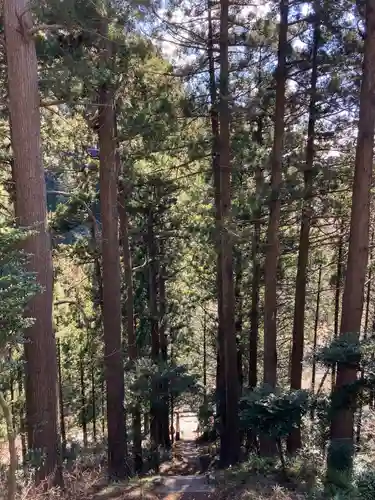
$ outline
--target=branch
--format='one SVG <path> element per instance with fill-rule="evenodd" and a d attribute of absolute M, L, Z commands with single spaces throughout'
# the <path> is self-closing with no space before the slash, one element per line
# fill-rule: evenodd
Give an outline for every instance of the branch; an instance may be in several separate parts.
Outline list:
<path fill-rule="evenodd" d="M 62 25 L 55 25 L 41 24 L 35 26 L 27 31 L 27 34 L 32 37 L 33 36 L 40 31 L 53 31 L 65 29 L 67 28 Z"/>

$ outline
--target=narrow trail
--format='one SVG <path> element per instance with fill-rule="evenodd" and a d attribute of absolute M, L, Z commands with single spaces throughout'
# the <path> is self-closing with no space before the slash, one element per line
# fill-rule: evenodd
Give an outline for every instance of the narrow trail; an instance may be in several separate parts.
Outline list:
<path fill-rule="evenodd" d="M 108 489 L 95 496 L 93 500 L 213 500 L 216 498 L 213 486 L 209 484 L 206 474 L 200 474 L 200 460 L 199 462 L 200 449 L 195 442 L 195 430 L 197 426 L 197 420 L 195 415 L 189 414 L 181 417 L 181 440 L 174 444 L 173 448 L 172 459 L 161 464 L 159 474 L 152 476 L 143 478 L 134 484 L 123 486 L 115 486 L 114 489 Z"/>
<path fill-rule="evenodd" d="M 199 454 L 199 450 L 194 441 L 188 440 L 182 440 L 174 445 L 172 461 L 164 464 L 160 469 L 160 476 L 155 477 L 156 485 L 153 491 L 157 499 L 172 500 L 207 500 L 213 498 L 214 490 L 212 486 L 208 483 L 207 476 L 200 474 Z"/>

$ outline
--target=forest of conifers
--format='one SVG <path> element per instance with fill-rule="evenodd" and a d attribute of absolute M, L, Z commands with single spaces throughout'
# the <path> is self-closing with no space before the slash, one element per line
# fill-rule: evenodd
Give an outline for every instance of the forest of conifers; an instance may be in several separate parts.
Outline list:
<path fill-rule="evenodd" d="M 282 489 L 304 483 L 300 498 L 375 499 L 375 331 L 373 151 L 375 119 L 375 0 L 155 0 L 1 0 L 0 217 L 0 432 L 7 457 L 3 466 L 7 499 L 26 498 L 25 488 L 62 489 L 73 467 L 101 467 L 110 482 L 157 472 L 174 445 L 175 412 L 190 411 L 197 416 L 198 453 L 208 456 L 213 475 L 241 472 L 241 481 L 260 475 Z M 293 496 L 269 496 L 263 498 L 298 498 Z M 242 498 L 240 489 L 231 498 Z"/>

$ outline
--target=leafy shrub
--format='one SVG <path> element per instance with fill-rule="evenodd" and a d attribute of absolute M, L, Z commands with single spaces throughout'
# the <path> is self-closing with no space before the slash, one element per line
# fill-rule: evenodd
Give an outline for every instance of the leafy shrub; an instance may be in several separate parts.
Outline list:
<path fill-rule="evenodd" d="M 373 500 L 375 497 L 375 469 L 366 469 L 368 470 L 363 470 L 356 476 L 355 480 L 356 496 L 358 500 Z"/>

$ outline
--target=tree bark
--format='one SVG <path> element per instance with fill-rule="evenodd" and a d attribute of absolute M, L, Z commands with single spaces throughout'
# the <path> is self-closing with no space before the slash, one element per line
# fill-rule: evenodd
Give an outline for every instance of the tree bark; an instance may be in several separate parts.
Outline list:
<path fill-rule="evenodd" d="M 237 366 L 239 389 L 240 395 L 242 392 L 244 376 L 243 373 L 243 348 L 242 343 L 243 321 L 243 308 L 242 285 L 243 278 L 242 259 L 240 252 L 237 252 L 235 259 L 235 301 L 236 315 L 235 326 L 237 349 Z"/>
<path fill-rule="evenodd" d="M 224 338 L 225 377 L 226 399 L 226 419 L 224 428 L 226 448 L 222 457 L 222 463 L 226 465 L 237 463 L 239 459 L 240 445 L 239 419 L 238 410 L 239 389 L 237 367 L 237 352 L 235 322 L 235 308 L 233 262 L 233 244 L 230 227 L 231 223 L 231 173 L 230 140 L 229 79 L 229 59 L 228 55 L 229 37 L 229 0 L 221 0 L 220 27 L 220 81 L 219 122 L 220 152 L 219 158 L 220 174 L 220 258 L 222 293 L 222 330 Z"/>
<path fill-rule="evenodd" d="M 108 465 L 110 477 L 114 479 L 125 478 L 129 473 L 126 464 L 126 454 L 127 449 L 124 403 L 124 372 L 122 350 L 121 322 L 121 308 L 120 254 L 119 249 L 117 196 L 118 176 L 116 161 L 115 115 L 113 90 L 109 83 L 104 83 L 100 90 L 99 129 L 100 193 L 100 204 L 102 227 L 102 261 L 103 311 L 104 340 L 105 350 L 104 357 L 107 403 L 108 445 Z M 107 41 L 103 50 L 103 60 L 108 64 L 111 57 L 111 44 Z M 103 21 L 102 36 L 106 37 L 108 33 L 107 21 Z"/>
<path fill-rule="evenodd" d="M 295 300 L 292 342 L 291 365 L 291 380 L 290 382 L 291 390 L 301 390 L 303 364 L 304 344 L 304 333 L 305 316 L 307 275 L 309 252 L 309 242 L 312 212 L 311 199 L 313 184 L 313 166 L 315 155 L 315 127 L 317 115 L 316 105 L 317 95 L 318 61 L 318 50 L 321 36 L 320 29 L 320 16 L 319 7 L 316 1 L 312 54 L 312 68 L 310 86 L 310 92 L 309 115 L 307 136 L 306 157 L 304 176 L 304 196 L 301 220 L 295 294 Z M 301 428 L 299 421 L 299 425 L 293 429 L 287 440 L 287 449 L 290 454 L 296 453 L 302 446 Z"/>
<path fill-rule="evenodd" d="M 343 269 L 342 261 L 343 259 L 344 237 L 344 223 L 341 218 L 340 225 L 339 236 L 337 246 L 337 268 L 336 272 L 335 295 L 334 325 L 334 334 L 333 338 L 335 339 L 339 336 L 340 314 L 340 310 L 341 288 Z M 335 386 L 336 370 L 336 366 L 334 365 L 331 371 L 331 392 L 333 392 Z"/>
<path fill-rule="evenodd" d="M 317 339 L 319 320 L 320 304 L 321 288 L 322 268 L 322 264 L 320 264 L 319 268 L 318 281 L 318 285 L 316 303 L 315 316 L 314 327 L 313 350 L 312 372 L 311 385 L 311 391 L 313 395 L 315 393 L 316 375 L 316 359 Z M 312 418 L 314 418 L 314 414 L 312 409 Z"/>
<path fill-rule="evenodd" d="M 271 193 L 269 221 L 266 240 L 267 244 L 265 259 L 265 288 L 264 311 L 264 365 L 263 382 L 271 388 L 275 388 L 277 381 L 277 273 L 279 258 L 279 231 L 281 204 L 280 193 L 282 178 L 282 162 L 285 122 L 285 93 L 287 70 L 286 65 L 288 22 L 289 0 L 280 0 L 280 17 L 278 51 L 278 62 L 276 72 L 276 98 L 274 122 L 274 138 L 271 159 Z M 266 455 L 276 453 L 276 445 L 264 436 L 261 441 L 261 452 Z"/>
<path fill-rule="evenodd" d="M 63 387 L 62 376 L 62 370 L 61 347 L 60 342 L 61 341 L 57 340 L 58 367 L 58 373 L 59 379 L 58 377 L 59 389 L 59 399 L 60 421 L 60 431 L 62 447 L 62 455 L 64 458 L 66 451 L 67 446 L 66 435 L 65 419 L 64 408 Z"/>
<path fill-rule="evenodd" d="M 119 211 L 120 219 L 120 226 L 122 245 L 124 268 L 124 272 L 126 292 L 126 299 L 125 330 L 127 333 L 127 342 L 129 359 L 132 363 L 136 362 L 138 355 L 138 351 L 134 320 L 134 294 L 133 287 L 132 258 L 129 237 L 129 224 L 127 208 L 127 195 L 125 185 L 120 185 Z M 143 467 L 142 452 L 141 412 L 139 404 L 137 402 L 132 409 L 133 431 L 133 448 L 134 468 L 136 473 L 140 473 Z"/>
<path fill-rule="evenodd" d="M 86 398 L 85 383 L 84 360 L 84 355 L 81 350 L 79 361 L 80 384 L 80 388 L 81 418 L 81 423 L 83 439 L 83 445 L 87 450 L 88 445 L 87 422 L 87 407 Z"/>
<path fill-rule="evenodd" d="M 363 72 L 359 108 L 359 118 L 352 201 L 349 246 L 346 276 L 343 297 L 343 302 L 340 335 L 355 334 L 358 338 L 361 327 L 366 271 L 368 259 L 371 188 L 372 179 L 375 113 L 375 0 L 367 0 L 366 5 L 366 32 L 364 46 Z M 334 412 L 331 425 L 331 438 L 327 462 L 328 468 L 328 479 L 331 479 L 337 470 L 350 472 L 352 468 L 353 450 L 354 401 Z M 340 392 L 349 384 L 355 383 L 357 379 L 357 366 L 339 363 L 337 369 L 336 383 L 334 396 L 339 396 Z M 338 449 L 340 452 L 339 465 L 337 458 Z"/>
<path fill-rule="evenodd" d="M 160 317 L 159 326 L 161 360 L 166 364 L 168 360 L 168 348 L 166 332 L 167 311 L 166 294 L 165 282 L 166 278 L 166 270 L 163 265 L 161 267 L 159 277 L 159 319 Z M 163 398 L 163 404 L 161 410 L 161 444 L 165 449 L 170 449 L 171 445 L 169 431 L 169 405 L 168 382 L 165 382 L 162 387 L 161 394 Z M 161 256 L 164 257 L 164 252 L 161 244 Z"/>
<path fill-rule="evenodd" d="M 95 372 L 95 361 L 94 354 L 92 351 L 92 359 L 90 365 L 91 392 L 92 408 L 92 422 L 93 440 L 95 444 L 97 441 L 97 414 L 96 395 Z"/>
<path fill-rule="evenodd" d="M 212 0 L 208 0 L 208 35 L 207 52 L 209 67 L 210 118 L 211 123 L 212 143 L 212 165 L 215 208 L 215 243 L 217 256 L 216 269 L 217 273 L 216 278 L 218 318 L 217 347 L 216 388 L 216 411 L 220 424 L 220 456 L 222 462 L 226 451 L 226 435 L 225 431 L 226 425 L 226 396 L 225 373 L 225 357 L 224 334 L 222 329 L 223 325 L 222 292 L 222 278 L 221 255 L 220 234 L 221 230 L 220 225 L 221 218 L 220 177 L 220 152 L 219 119 L 216 78 L 215 73 L 214 39 L 212 17 L 212 12 L 213 4 Z"/>
<path fill-rule="evenodd" d="M 6 425 L 9 454 L 8 478 L 7 491 L 7 500 L 15 500 L 17 491 L 17 477 L 16 475 L 17 471 L 18 459 L 16 445 L 16 434 L 15 429 L 13 423 L 13 416 L 9 406 L 6 401 L 2 392 L 0 390 L 0 405 Z"/>
<path fill-rule="evenodd" d="M 27 31 L 32 28 L 32 19 L 30 6 L 28 0 L 5 0 L 4 5 L 4 22 L 5 28 L 12 144 L 14 162 L 13 171 L 16 193 L 15 209 L 18 225 L 32 229 L 36 232 L 25 242 L 25 251 L 30 255 L 29 270 L 36 274 L 37 280 L 43 288 L 43 292 L 36 295 L 29 303 L 27 314 L 35 319 L 34 325 L 25 332 L 26 394 L 28 445 L 30 450 L 40 450 L 44 457 L 42 464 L 37 473 L 37 480 L 42 480 L 53 473 L 56 482 L 61 484 L 62 478 L 59 463 L 59 441 L 57 427 L 57 363 L 56 348 L 52 322 L 52 283 L 53 277 L 50 239 L 47 228 L 46 199 L 44 172 L 42 163 L 38 82 L 38 66 L 34 41 Z"/>
<path fill-rule="evenodd" d="M 260 237 L 261 225 L 260 221 L 261 215 L 261 191 L 263 183 L 263 174 L 261 166 L 257 165 L 255 173 L 256 202 L 257 204 L 254 213 L 254 231 L 252 241 L 251 259 L 252 261 L 252 288 L 251 299 L 250 322 L 249 347 L 249 365 L 248 384 L 250 389 L 256 388 L 258 375 L 258 347 L 259 325 L 259 302 L 260 288 L 261 270 L 259 254 L 260 250 Z M 254 138 L 259 146 L 263 146 L 263 117 L 259 116 L 257 120 L 257 128 Z"/>

